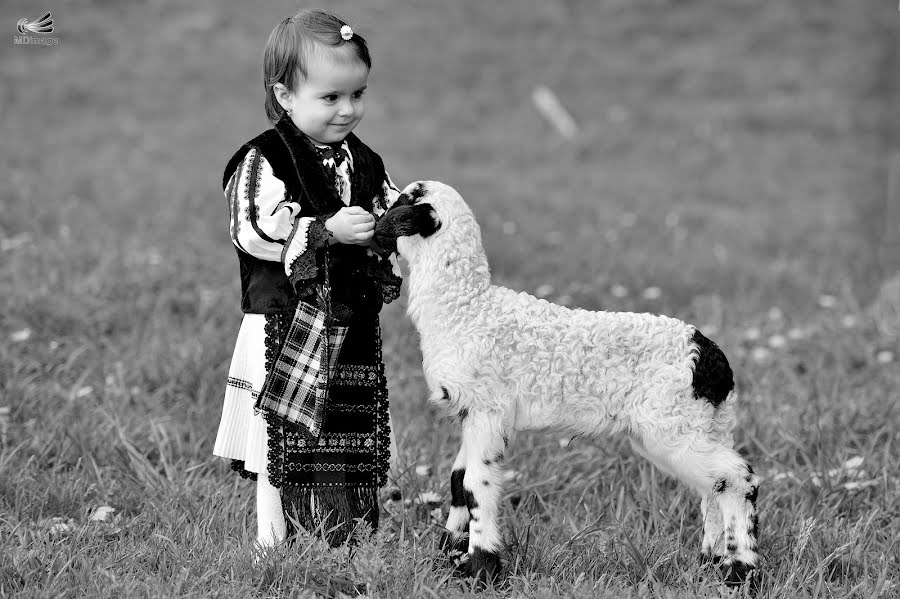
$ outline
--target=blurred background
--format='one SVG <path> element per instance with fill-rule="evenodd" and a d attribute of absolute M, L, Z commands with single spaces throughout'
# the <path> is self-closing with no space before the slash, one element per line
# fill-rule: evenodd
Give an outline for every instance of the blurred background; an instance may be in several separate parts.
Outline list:
<path fill-rule="evenodd" d="M 897 335 L 900 306 L 900 209 L 890 167 L 898 146 L 898 7 L 886 2 L 699 0 L 416 0 L 325 3 L 368 40 L 373 59 L 365 118 L 355 132 L 384 158 L 394 182 L 437 179 L 457 187 L 478 216 L 495 282 L 574 307 L 658 312 L 686 319 L 716 338 L 733 359 L 748 404 L 738 445 L 771 470 L 826 466 L 896 441 Z M 219 514 L 245 510 L 252 487 L 238 485 L 211 453 L 229 359 L 240 320 L 238 272 L 220 185 L 224 163 L 241 144 L 269 126 L 263 108 L 261 50 L 274 24 L 306 4 L 147 1 L 143 2 L 3 2 L 0 18 L 0 299 L 0 511 L 8 514 L 2 528 L 59 517 L 81 521 L 99 504 L 115 506 L 121 516 L 182 510 L 187 497 L 208 497 Z M 402 298 L 382 314 L 392 407 L 407 475 L 416 464 L 435 464 L 434 479 L 404 479 L 411 489 L 444 487 L 456 434 L 425 403 L 419 356 Z M 14 44 L 16 22 L 52 10 L 56 46 Z M 574 136 L 562 135 L 534 101 L 539 88 L 547 88 L 576 124 Z M 538 441 L 526 435 L 521 446 L 533 481 L 560 473 Z M 790 527 L 797 504 L 771 490 L 769 510 Z M 609 449 L 599 446 L 566 462 L 590 471 Z M 569 474 L 550 485 L 560 495 L 579 495 Z M 614 457 L 638 473 L 648 472 L 615 444 Z M 234 515 L 216 534 L 236 534 L 247 524 Z M 895 465 L 878 497 L 896 497 Z M 8 540 L 7 549 L 19 556 L 35 547 Z M 204 535 L 170 534 L 182 548 Z M 148 530 L 167 525 L 148 516 Z"/>

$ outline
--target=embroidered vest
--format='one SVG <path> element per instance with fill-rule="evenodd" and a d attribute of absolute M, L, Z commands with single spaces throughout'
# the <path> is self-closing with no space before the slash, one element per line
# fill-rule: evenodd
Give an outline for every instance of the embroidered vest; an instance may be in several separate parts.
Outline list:
<path fill-rule="evenodd" d="M 228 181 L 251 149 L 257 149 L 272 167 L 274 176 L 283 182 L 289 197 L 301 206 L 300 217 L 330 217 L 344 206 L 308 138 L 285 116 L 276 125 L 243 145 L 228 162 L 223 177 L 223 191 L 227 188 Z M 241 293 L 241 308 L 244 313 L 271 313 L 294 309 L 299 297 L 286 275 L 283 263 L 259 259 L 236 248 L 240 267 Z M 347 306 L 352 310 L 369 309 L 378 313 L 383 299 L 374 282 L 366 280 L 367 249 L 359 246 L 336 244 L 329 248 L 329 269 L 333 300 Z M 353 160 L 351 179 L 352 204 L 372 212 L 374 199 L 381 194 L 381 186 L 386 177 L 382 159 L 352 133 L 346 138 Z"/>

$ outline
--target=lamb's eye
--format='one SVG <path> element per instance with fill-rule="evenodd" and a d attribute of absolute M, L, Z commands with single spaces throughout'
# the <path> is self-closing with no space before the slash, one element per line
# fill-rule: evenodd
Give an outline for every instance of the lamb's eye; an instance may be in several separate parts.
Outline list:
<path fill-rule="evenodd" d="M 449 267 L 452 261 L 449 259 L 448 258 L 445 262 L 445 267 Z"/>

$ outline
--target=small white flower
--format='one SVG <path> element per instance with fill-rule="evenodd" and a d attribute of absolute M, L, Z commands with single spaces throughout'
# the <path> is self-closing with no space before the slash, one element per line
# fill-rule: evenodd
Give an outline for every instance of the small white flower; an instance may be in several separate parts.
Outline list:
<path fill-rule="evenodd" d="M 0 442 L 5 444 L 9 426 L 10 416 L 10 406 L 0 406 Z"/>
<path fill-rule="evenodd" d="M 800 328 L 794 327 L 789 330 L 787 334 L 789 339 L 796 341 L 803 339 L 806 336 L 806 332 Z"/>
<path fill-rule="evenodd" d="M 106 521 L 109 516 L 117 510 L 109 506 L 102 506 L 98 507 L 90 517 L 90 521 L 101 522 Z"/>
<path fill-rule="evenodd" d="M 74 521 L 71 519 L 66 520 L 60 517 L 54 517 L 44 522 L 49 524 L 48 532 L 52 536 L 60 536 L 71 532 L 74 528 Z"/>
<path fill-rule="evenodd" d="M 666 215 L 665 222 L 665 227 L 672 229 L 678 226 L 680 218 L 678 212 L 672 212 Z"/>
<path fill-rule="evenodd" d="M 655 300 L 660 298 L 662 294 L 661 289 L 655 286 L 652 286 L 645 289 L 642 294 L 642 297 L 647 300 Z"/>
<path fill-rule="evenodd" d="M 889 350 L 883 350 L 878 352 L 876 356 L 877 361 L 881 364 L 887 364 L 893 362 L 895 358 L 895 356 L 893 352 Z"/>
<path fill-rule="evenodd" d="M 852 470 L 856 469 L 860 467 L 864 461 L 864 457 L 860 456 L 855 457 L 851 458 L 844 463 L 843 468 L 848 470 Z"/>
<path fill-rule="evenodd" d="M 828 309 L 833 307 L 837 305 L 837 299 L 834 295 L 822 294 L 818 299 L 818 303 L 820 307 Z"/>
<path fill-rule="evenodd" d="M 549 284 L 541 284 L 535 291 L 535 295 L 540 298 L 545 298 L 552 294 L 554 290 L 553 286 Z"/>
<path fill-rule="evenodd" d="M 843 316 L 841 320 L 842 325 L 846 328 L 852 328 L 856 326 L 858 321 L 857 316 L 850 314 Z"/>
<path fill-rule="evenodd" d="M 341 26 L 340 32 L 341 36 L 345 41 L 349 41 L 353 36 L 353 32 L 352 28 L 348 25 Z"/>
<path fill-rule="evenodd" d="M 510 481 L 514 479 L 518 476 L 519 472 L 513 469 L 509 469 L 504 471 L 503 472 L 503 477 L 506 482 Z"/>
<path fill-rule="evenodd" d="M 49 348 L 51 351 L 55 350 L 59 348 L 60 344 L 57 340 L 52 340 L 49 344 Z"/>
<path fill-rule="evenodd" d="M 564 448 L 568 447 L 571 442 L 571 438 L 567 437 L 563 437 L 565 438 L 560 438 L 558 442 L 560 448 Z"/>
<path fill-rule="evenodd" d="M 771 354 L 770 350 L 764 347 L 756 347 L 752 350 L 751 355 L 754 361 L 761 363 L 766 361 L 770 358 Z"/>
<path fill-rule="evenodd" d="M 80 388 L 75 391 L 74 397 L 80 399 L 88 396 L 93 393 L 93 387 L 89 386 L 85 386 Z"/>
<path fill-rule="evenodd" d="M 163 256 L 161 252 L 158 248 L 154 247 L 149 247 L 146 253 L 146 260 L 148 265 L 153 266 L 160 266 L 163 261 Z"/>
<path fill-rule="evenodd" d="M 28 244 L 31 240 L 31 234 L 27 232 L 8 238 L 0 239 L 0 252 L 10 251 Z"/>
<path fill-rule="evenodd" d="M 636 224 L 637 218 L 636 214 L 628 212 L 622 215 L 620 221 L 622 226 L 626 228 L 631 228 Z"/>
<path fill-rule="evenodd" d="M 419 494 L 416 499 L 416 502 L 420 504 L 439 504 L 442 502 L 441 498 L 439 494 L 433 491 L 426 491 Z"/>
<path fill-rule="evenodd" d="M 776 349 L 784 348 L 786 345 L 786 339 L 783 335 L 779 334 L 775 334 L 770 336 L 768 340 L 768 344 L 771 348 Z"/>
<path fill-rule="evenodd" d="M 10 336 L 10 340 L 13 342 L 22 342 L 28 340 L 31 336 L 32 332 L 30 328 L 26 328 L 21 330 L 13 332 Z"/>
<path fill-rule="evenodd" d="M 854 490 L 876 485 L 880 482 L 877 478 L 873 480 L 863 481 L 852 481 L 843 483 L 842 487 L 848 490 Z"/>
<path fill-rule="evenodd" d="M 759 328 L 755 327 L 748 327 L 744 332 L 744 338 L 749 341 L 755 341 L 761 338 L 761 332 Z"/>
<path fill-rule="evenodd" d="M 778 306 L 770 308 L 767 315 L 769 320 L 776 321 L 780 321 L 783 317 L 783 312 Z"/>
<path fill-rule="evenodd" d="M 610 292 L 614 297 L 619 298 L 623 298 L 628 296 L 628 290 L 625 286 L 621 285 L 615 285 L 611 288 Z"/>
<path fill-rule="evenodd" d="M 432 471 L 432 467 L 429 465 L 420 465 L 415 468 L 416 475 L 424 477 L 430 475 Z"/>
<path fill-rule="evenodd" d="M 565 306 L 572 304 L 573 300 L 572 296 L 568 294 L 562 294 L 556 298 L 555 303 Z"/>
<path fill-rule="evenodd" d="M 209 307 L 213 305 L 218 297 L 218 294 L 212 289 L 205 288 L 201 289 L 199 294 L 200 304 L 205 307 Z"/>

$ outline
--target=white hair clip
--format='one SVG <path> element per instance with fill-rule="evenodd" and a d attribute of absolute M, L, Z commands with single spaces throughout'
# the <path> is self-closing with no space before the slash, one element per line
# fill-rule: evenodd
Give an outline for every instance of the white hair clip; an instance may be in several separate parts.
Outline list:
<path fill-rule="evenodd" d="M 348 41 L 352 38 L 354 33 L 352 29 L 349 25 L 343 25 L 340 30 L 340 34 L 343 40 Z"/>

